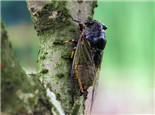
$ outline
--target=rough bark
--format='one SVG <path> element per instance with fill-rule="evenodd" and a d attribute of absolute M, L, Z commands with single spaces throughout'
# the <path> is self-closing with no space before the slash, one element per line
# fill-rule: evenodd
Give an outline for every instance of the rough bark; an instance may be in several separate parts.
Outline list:
<path fill-rule="evenodd" d="M 71 43 L 64 45 L 54 45 L 53 42 L 56 41 L 78 39 L 80 34 L 78 30 L 78 24 L 72 21 L 71 16 L 76 20 L 85 21 L 85 20 L 93 17 L 93 12 L 96 5 L 96 1 L 79 1 L 27 1 L 28 8 L 32 16 L 32 19 L 34 23 L 34 27 L 39 37 L 40 42 L 40 46 L 38 54 L 37 67 L 37 74 L 26 75 L 26 74 L 22 69 L 12 51 L 11 44 L 8 40 L 7 33 L 2 22 L 2 37 L 1 41 L 2 45 L 1 51 L 2 57 L 1 67 L 2 71 L 2 80 L 1 78 L 2 86 L 2 91 L 1 89 L 2 97 L 1 96 L 2 104 L 2 113 L 21 114 L 26 114 L 49 115 L 53 114 L 60 115 L 66 114 L 79 115 L 84 114 L 84 104 L 86 99 L 78 93 L 75 96 L 75 103 L 73 107 L 72 106 L 71 92 L 70 79 L 71 61 L 69 64 L 67 58 L 69 58 L 70 54 L 72 50 L 75 45 Z"/>
<path fill-rule="evenodd" d="M 96 1 L 84 1 L 80 0 L 82 1 L 27 1 L 28 5 L 28 9 L 29 9 L 33 19 L 34 25 L 36 31 L 39 36 L 40 44 L 38 61 L 37 70 L 37 74 L 39 74 L 42 81 L 43 82 L 50 87 L 50 91 L 56 94 L 57 100 L 59 100 L 64 111 L 64 113 L 70 113 L 72 106 L 71 94 L 70 79 L 71 63 L 68 63 L 66 59 L 63 58 L 67 57 L 69 58 L 69 57 L 72 50 L 74 46 L 73 44 L 59 45 L 54 45 L 53 42 L 56 41 L 76 39 L 78 39 L 79 35 L 78 26 L 75 22 L 74 23 L 70 17 L 71 16 L 77 20 L 84 21 L 93 17 L 93 11 L 97 4 Z M 84 110 L 84 105 L 85 99 L 82 97 L 84 96 L 76 95 L 76 103 L 80 103 L 79 114 L 83 114 Z"/>

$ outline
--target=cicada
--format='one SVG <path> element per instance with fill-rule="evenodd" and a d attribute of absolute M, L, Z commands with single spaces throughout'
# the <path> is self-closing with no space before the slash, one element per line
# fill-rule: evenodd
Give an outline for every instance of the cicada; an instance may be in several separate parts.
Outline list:
<path fill-rule="evenodd" d="M 84 22 L 77 21 L 73 19 L 71 20 L 75 21 L 79 23 L 80 36 L 77 43 L 76 47 L 72 53 L 73 60 L 72 64 L 71 73 L 71 80 L 72 96 L 72 100 L 74 104 L 74 92 L 75 84 L 74 82 L 76 78 L 78 84 L 79 90 L 81 95 L 86 94 L 87 96 L 88 91 L 87 91 L 90 86 L 93 86 L 92 97 L 92 103 L 93 103 L 95 92 L 97 85 L 99 74 L 98 75 L 101 66 L 103 51 L 105 47 L 106 43 L 105 31 L 107 28 L 107 26 L 103 24 L 96 20 L 88 20 L 83 23 Z M 70 41 L 74 42 L 76 41 L 72 40 Z M 54 43 L 57 44 L 57 42 Z M 68 42 L 63 42 L 66 43 Z"/>
<path fill-rule="evenodd" d="M 74 75 L 77 78 L 80 89 L 81 94 L 87 93 L 88 88 L 91 86 L 93 86 L 92 97 L 92 103 L 93 101 L 93 100 L 95 92 L 97 85 L 97 81 L 99 76 L 100 75 L 96 73 L 99 71 L 101 64 L 103 52 L 104 49 L 106 44 L 105 30 L 107 29 L 106 25 L 103 24 L 98 21 L 94 20 L 88 20 L 84 22 L 85 23 L 79 22 L 79 26 L 81 33 L 80 37 L 78 41 L 74 55 L 73 60 L 71 71 L 71 78 L 72 80 Z M 73 83 L 73 80 L 72 81 Z"/>

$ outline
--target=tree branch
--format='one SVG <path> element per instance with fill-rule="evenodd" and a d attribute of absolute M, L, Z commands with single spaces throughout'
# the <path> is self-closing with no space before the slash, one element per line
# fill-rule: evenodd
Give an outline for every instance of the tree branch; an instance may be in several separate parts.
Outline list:
<path fill-rule="evenodd" d="M 8 39 L 7 33 L 6 31 L 3 23 L 1 23 L 1 45 L 2 43 L 1 50 L 1 97 L 1 107 L 2 113 L 15 115 L 24 114 L 28 114 L 32 115 L 37 114 L 43 114 L 50 115 L 52 114 L 51 109 L 53 109 L 55 104 L 50 102 L 48 91 L 40 81 L 39 78 L 40 77 L 34 74 L 28 75 L 26 75 L 26 74 L 22 68 L 21 68 L 19 63 L 17 59 L 12 50 L 12 46 Z"/>

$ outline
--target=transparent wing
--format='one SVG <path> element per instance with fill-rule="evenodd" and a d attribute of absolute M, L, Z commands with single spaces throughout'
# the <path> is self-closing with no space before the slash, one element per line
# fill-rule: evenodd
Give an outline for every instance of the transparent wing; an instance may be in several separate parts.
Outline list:
<path fill-rule="evenodd" d="M 75 76 L 78 81 L 79 87 L 81 92 L 87 92 L 87 90 L 90 86 L 94 86 L 93 87 L 91 102 L 90 106 L 92 107 L 93 102 L 94 98 L 93 100 L 96 84 L 96 73 L 95 66 L 92 54 L 91 49 L 89 45 L 87 40 L 85 38 L 81 37 L 78 42 L 74 56 L 72 65 L 71 74 L 71 78 L 73 83 L 73 76 Z M 73 89 L 72 90 L 73 92 Z"/>

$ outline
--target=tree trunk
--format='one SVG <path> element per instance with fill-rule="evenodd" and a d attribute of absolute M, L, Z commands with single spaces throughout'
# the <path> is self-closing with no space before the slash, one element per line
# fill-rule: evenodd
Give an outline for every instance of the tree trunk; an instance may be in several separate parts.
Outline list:
<path fill-rule="evenodd" d="M 79 38 L 80 34 L 78 30 L 78 24 L 72 21 L 71 16 L 72 18 L 80 21 L 84 21 L 93 17 L 94 8 L 98 5 L 96 1 L 86 1 L 80 0 L 78 1 L 27 1 L 29 11 L 30 11 L 34 25 L 34 27 L 39 37 L 40 43 L 40 47 L 38 52 L 37 69 L 36 68 L 37 74 L 26 75 L 24 71 L 20 67 L 18 63 L 14 57 L 10 47 L 8 42 L 6 46 L 2 38 L 2 53 L 6 54 L 6 56 L 2 56 L 2 62 L 4 62 L 2 69 L 2 111 L 6 113 L 10 112 L 14 114 L 26 113 L 27 114 L 38 114 L 42 115 L 42 114 L 46 115 L 54 114 L 58 115 L 68 114 L 78 115 L 84 114 L 84 108 L 85 110 L 84 104 L 86 99 L 78 94 L 75 95 L 75 101 L 73 109 L 72 106 L 70 79 L 70 75 L 71 67 L 72 63 L 65 58 L 69 58 L 72 50 L 75 45 L 71 43 L 64 45 L 54 45 L 53 42 L 58 41 L 75 39 Z M 9 64 L 5 65 L 5 63 L 11 63 L 18 66 L 8 69 L 10 65 Z M 10 57 L 10 61 L 6 60 L 6 62 L 4 57 Z M 8 93 L 15 94 L 10 97 Z M 3 100 L 6 100 L 10 98 L 7 102 L 3 102 Z M 10 100 L 14 100 L 11 105 L 10 104 Z M 9 53 L 5 47 L 5 46 L 9 49 Z M 8 76 L 13 74 L 14 76 Z M 4 97 L 7 95 L 8 97 Z M 7 107 L 10 105 L 11 107 Z M 3 88 L 4 84 L 4 90 Z"/>
<path fill-rule="evenodd" d="M 32 17 L 34 24 L 35 29 L 38 35 L 39 35 L 40 45 L 38 56 L 37 74 L 41 75 L 40 76 L 41 81 L 46 85 L 46 87 L 50 88 L 49 93 L 54 93 L 61 106 L 58 107 L 61 107 L 56 109 L 61 113 L 60 110 L 63 110 L 62 114 L 63 113 L 70 113 L 72 108 L 71 91 L 70 81 L 71 63 L 68 63 L 66 59 L 63 58 L 68 57 L 69 57 L 73 48 L 74 44 L 58 45 L 54 45 L 53 42 L 56 41 L 66 40 L 77 39 L 79 38 L 80 34 L 78 30 L 78 24 L 74 23 L 70 17 L 71 16 L 75 19 L 77 20 L 84 21 L 88 19 L 93 17 L 94 8 L 97 4 L 97 2 L 91 1 L 84 1 L 80 0 L 82 1 L 54 1 L 50 2 L 44 1 L 27 1 L 28 5 L 28 8 L 32 16 Z M 85 111 L 83 106 L 85 101 L 84 97 L 79 95 L 75 97 L 77 101 L 74 103 L 80 102 L 80 108 L 78 113 L 81 114 Z"/>

